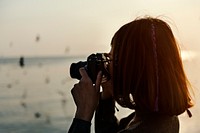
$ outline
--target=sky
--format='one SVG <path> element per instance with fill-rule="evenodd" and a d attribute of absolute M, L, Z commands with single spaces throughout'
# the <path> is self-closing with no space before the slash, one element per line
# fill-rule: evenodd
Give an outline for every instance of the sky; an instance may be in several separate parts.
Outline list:
<path fill-rule="evenodd" d="M 200 1 L 198 0 L 122 0 L 46 0 L 0 0 L 0 57 L 21 56 L 41 56 L 82 55 L 87 55 L 98 52 L 108 52 L 110 49 L 110 42 L 115 32 L 123 25 L 133 20 L 137 17 L 140 17 L 148 15 L 154 17 L 162 16 L 162 18 L 168 22 L 172 28 L 175 35 L 183 50 L 194 51 L 198 52 L 200 49 L 200 7 L 199 9 Z"/>

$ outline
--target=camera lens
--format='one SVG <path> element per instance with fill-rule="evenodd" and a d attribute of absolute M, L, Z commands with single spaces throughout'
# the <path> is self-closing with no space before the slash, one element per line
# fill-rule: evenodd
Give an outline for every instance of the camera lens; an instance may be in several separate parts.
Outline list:
<path fill-rule="evenodd" d="M 71 78 L 74 78 L 80 80 L 82 76 L 80 75 L 79 70 L 81 67 L 85 67 L 87 64 L 86 60 L 85 62 L 79 61 L 81 62 L 76 63 L 72 63 L 70 67 L 70 74 Z"/>

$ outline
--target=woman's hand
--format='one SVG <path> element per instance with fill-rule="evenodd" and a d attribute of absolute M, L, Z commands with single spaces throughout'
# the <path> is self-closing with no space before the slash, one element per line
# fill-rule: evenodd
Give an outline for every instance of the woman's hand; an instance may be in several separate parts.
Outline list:
<path fill-rule="evenodd" d="M 99 101 L 100 87 L 101 82 L 102 78 L 102 72 L 99 72 L 97 76 L 96 84 L 94 86 L 93 84 L 87 73 L 84 68 L 80 68 L 79 71 L 82 77 L 79 83 L 75 84 L 71 91 L 74 101 L 77 107 L 76 114 L 75 113 L 75 118 L 77 118 L 88 121 L 91 121 L 92 118 L 95 110 L 97 106 Z"/>
<path fill-rule="evenodd" d="M 103 100 L 108 99 L 113 97 L 113 87 L 112 82 L 110 79 L 109 81 L 102 83 L 102 88 L 103 90 L 101 94 L 101 99 Z"/>

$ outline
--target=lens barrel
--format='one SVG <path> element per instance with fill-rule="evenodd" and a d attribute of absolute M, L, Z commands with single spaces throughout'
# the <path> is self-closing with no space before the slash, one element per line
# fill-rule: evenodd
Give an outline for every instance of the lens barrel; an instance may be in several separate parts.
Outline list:
<path fill-rule="evenodd" d="M 72 63 L 70 67 L 70 74 L 71 78 L 74 78 L 80 80 L 82 76 L 80 75 L 79 70 L 81 67 L 85 67 L 87 65 L 87 61 L 82 62 L 84 61 L 80 61 L 77 63 Z"/>

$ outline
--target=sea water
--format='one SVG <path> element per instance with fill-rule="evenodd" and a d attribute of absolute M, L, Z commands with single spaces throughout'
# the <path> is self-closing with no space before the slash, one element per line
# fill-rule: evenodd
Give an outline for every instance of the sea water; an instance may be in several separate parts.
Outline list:
<path fill-rule="evenodd" d="M 68 130 L 72 121 L 74 114 L 76 108 L 71 95 L 70 91 L 74 84 L 78 82 L 78 80 L 70 78 L 69 73 L 69 68 L 71 63 L 86 60 L 86 57 L 46 57 L 24 58 L 24 65 L 22 68 L 19 64 L 19 58 L 1 58 L 0 61 L 0 133 L 66 133 Z M 193 117 L 189 118 L 185 113 L 179 116 L 180 120 L 180 133 L 186 133 L 190 132 L 193 133 L 199 133 L 200 131 L 199 121 L 200 115 L 200 106 L 199 93 L 198 89 L 200 86 L 199 82 L 199 77 L 200 73 L 198 70 L 200 63 L 199 57 L 194 59 L 184 61 L 184 67 L 187 75 L 191 82 L 194 87 L 195 99 L 195 106 L 191 110 Z M 123 109 L 118 106 L 120 110 L 116 115 L 120 118 L 129 114 L 132 111 L 125 109 Z M 94 124 L 92 124 L 91 132 L 94 132 Z"/>

